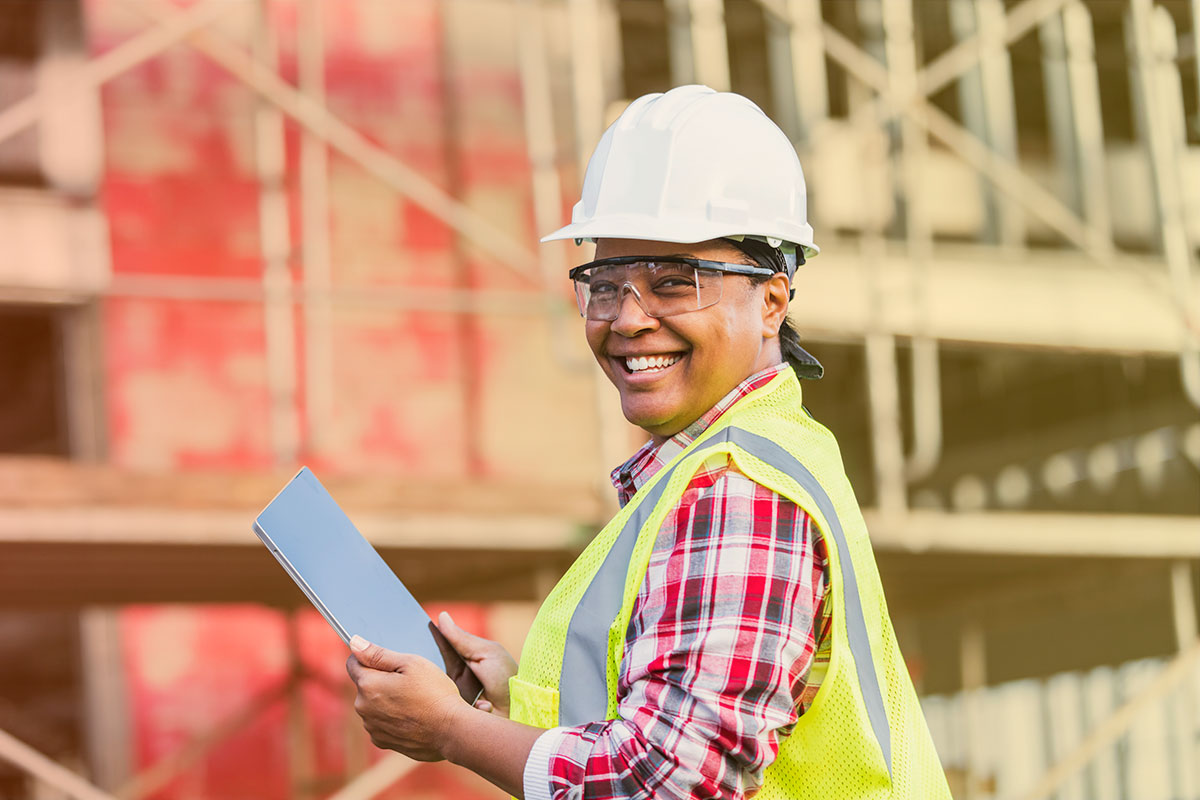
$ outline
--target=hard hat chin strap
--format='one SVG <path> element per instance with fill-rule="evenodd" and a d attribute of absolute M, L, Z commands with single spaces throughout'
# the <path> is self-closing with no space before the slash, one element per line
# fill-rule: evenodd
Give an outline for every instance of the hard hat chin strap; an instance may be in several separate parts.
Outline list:
<path fill-rule="evenodd" d="M 799 265 L 804 263 L 802 254 L 798 259 L 799 249 L 793 246 L 782 250 L 784 257 L 790 284 Z"/>

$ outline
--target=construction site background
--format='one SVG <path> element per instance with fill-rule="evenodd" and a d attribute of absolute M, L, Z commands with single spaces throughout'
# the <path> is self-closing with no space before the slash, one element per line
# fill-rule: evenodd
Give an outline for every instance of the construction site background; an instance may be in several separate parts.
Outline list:
<path fill-rule="evenodd" d="M 589 249 L 536 241 L 569 218 L 587 153 L 630 98 L 693 81 L 749 95 L 793 138 L 809 179 L 810 214 L 823 253 L 798 272 L 792 315 L 827 377 L 805 387 L 806 407 L 836 434 L 875 543 L 892 616 L 957 799 L 1200 799 L 1200 652 L 1195 585 L 1200 548 L 1200 92 L 1194 0 L 0 0 L 0 798 L 497 798 L 499 791 L 448 764 L 419 764 L 371 748 L 352 709 L 344 647 L 250 532 L 253 516 L 302 463 L 312 467 L 421 602 L 517 653 L 538 602 L 615 506 L 607 472 L 641 444 L 587 351 L 565 274 Z"/>

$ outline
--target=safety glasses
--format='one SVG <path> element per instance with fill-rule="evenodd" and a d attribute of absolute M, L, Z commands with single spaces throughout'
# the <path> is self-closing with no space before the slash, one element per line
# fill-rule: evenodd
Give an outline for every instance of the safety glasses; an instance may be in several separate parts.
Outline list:
<path fill-rule="evenodd" d="M 699 310 L 716 304 L 721 300 L 724 275 L 771 276 L 773 271 L 763 267 L 685 257 L 669 256 L 657 257 L 627 256 L 596 260 L 571 269 L 568 276 L 573 280 L 579 309 L 582 316 L 592 321 L 612 321 L 618 317 L 626 292 L 631 293 L 647 316 L 661 318 Z"/>

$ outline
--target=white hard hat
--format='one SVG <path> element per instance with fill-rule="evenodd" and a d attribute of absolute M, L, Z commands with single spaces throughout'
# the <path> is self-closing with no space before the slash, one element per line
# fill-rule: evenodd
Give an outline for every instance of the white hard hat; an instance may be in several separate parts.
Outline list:
<path fill-rule="evenodd" d="M 789 139 L 752 101 L 740 95 L 693 85 L 635 99 L 604 133 L 587 166 L 581 200 L 573 207 L 572 222 L 541 240 L 627 238 L 689 243 L 724 237 L 757 237 L 786 250 L 797 246 L 807 258 L 819 253 L 807 220 L 806 185 L 800 162 Z"/>

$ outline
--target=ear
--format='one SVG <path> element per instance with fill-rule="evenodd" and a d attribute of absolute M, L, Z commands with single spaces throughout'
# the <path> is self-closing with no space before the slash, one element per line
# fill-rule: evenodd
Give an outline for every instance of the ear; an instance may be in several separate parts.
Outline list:
<path fill-rule="evenodd" d="M 790 286 L 786 273 L 775 273 L 764 285 L 763 304 L 763 335 L 765 339 L 776 338 L 788 312 L 790 297 Z"/>

